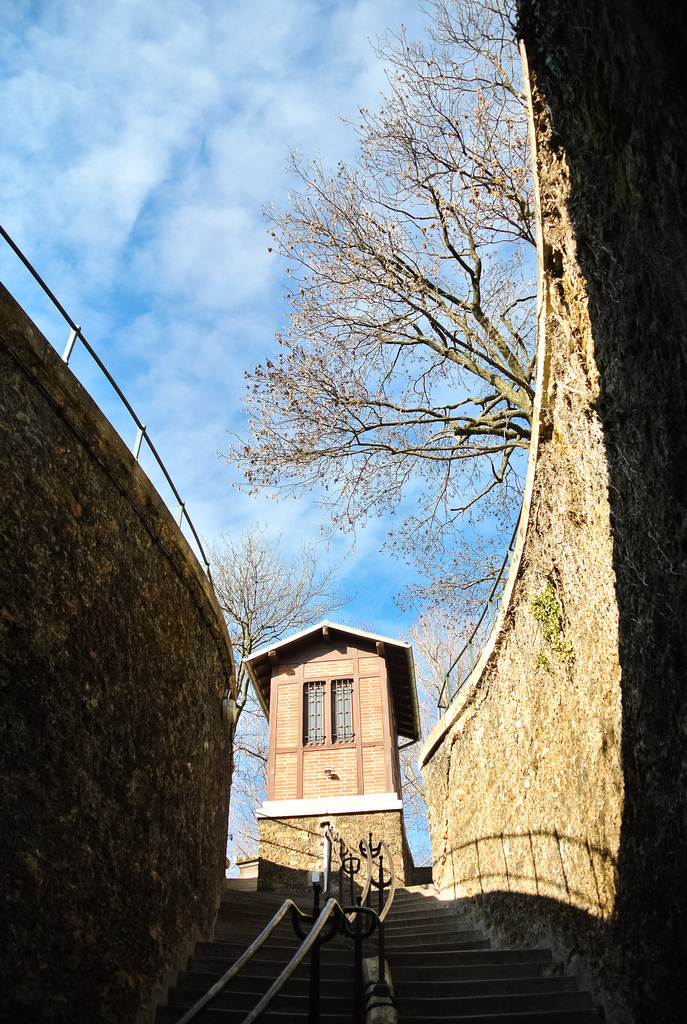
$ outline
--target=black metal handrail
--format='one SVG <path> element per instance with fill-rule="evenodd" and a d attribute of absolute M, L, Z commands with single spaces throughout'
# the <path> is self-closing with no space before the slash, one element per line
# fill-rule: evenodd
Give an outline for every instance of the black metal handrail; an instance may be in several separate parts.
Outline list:
<path fill-rule="evenodd" d="M 337 924 L 346 915 L 335 899 L 331 897 L 326 903 L 322 911 L 316 914 L 317 906 L 312 913 L 313 927 L 295 954 L 268 991 L 241 1024 L 252 1024 L 267 1008 L 297 968 L 311 948 L 315 947 L 319 954 L 319 947 L 334 937 L 339 928 L 330 929 L 319 942 L 317 941 L 330 917 L 334 914 Z M 319 1021 L 319 956 L 317 962 L 317 976 L 315 985 L 311 974 L 311 983 L 309 1017 L 311 1022 Z M 315 899 L 317 905 L 319 894 L 319 886 L 317 886 Z M 300 916 L 309 920 L 308 916 L 299 911 Z M 294 917 L 294 928 L 297 921 Z"/>
<path fill-rule="evenodd" d="M 380 922 L 384 921 L 392 905 L 396 889 L 396 880 L 394 862 L 386 842 L 382 840 L 375 846 L 372 841 L 372 833 L 370 833 L 368 848 L 373 859 L 379 858 L 379 877 L 376 882 L 372 876 L 371 881 L 372 886 L 378 889 L 379 897 L 379 909 L 378 914 Z M 389 867 L 389 881 L 384 881 L 384 863 L 383 852 L 385 850 Z M 384 890 L 389 889 L 388 899 L 384 900 Z M 382 968 L 382 956 L 380 952 L 380 972 Z M 383 946 L 383 933 L 380 933 L 380 940 Z"/>
<path fill-rule="evenodd" d="M 379 903 L 378 916 L 382 922 L 391 908 L 396 888 L 396 879 L 393 858 L 385 841 L 381 839 L 378 844 L 373 843 L 373 835 L 370 831 L 368 840 L 364 839 L 359 841 L 358 850 L 365 859 L 367 867 L 366 878 L 359 901 L 364 906 L 369 905 L 371 892 L 374 887 L 379 891 Z M 350 896 L 352 904 L 356 901 L 355 890 L 355 877 L 361 866 L 355 851 L 349 846 L 344 837 L 337 834 L 327 825 L 324 831 L 324 839 L 328 846 L 327 860 L 331 871 L 331 853 L 338 843 L 340 864 L 339 871 L 339 901 L 344 903 L 344 877 L 348 876 L 350 881 Z M 384 851 L 389 867 L 389 881 L 384 881 Z M 379 862 L 379 880 L 374 880 L 373 861 Z M 389 889 L 388 899 L 384 902 L 384 892 Z"/>
<path fill-rule="evenodd" d="M 362 973 L 362 943 L 372 935 L 375 930 L 379 930 L 379 977 L 383 981 L 374 988 L 377 994 L 388 995 L 388 987 L 385 982 L 383 924 L 373 909 L 358 905 L 354 907 L 342 907 L 333 896 L 328 899 L 320 912 L 319 897 L 320 886 L 316 882 L 313 915 L 304 914 L 291 899 L 287 899 L 260 935 L 223 976 L 179 1019 L 178 1024 L 190 1024 L 246 965 L 290 910 L 294 929 L 303 941 L 294 955 L 265 994 L 243 1020 L 241 1024 L 253 1024 L 267 1009 L 308 953 L 312 950 L 309 1007 L 309 1023 L 316 1024 L 319 1020 L 319 948 L 340 933 L 353 939 L 355 955 L 354 992 L 354 1024 L 361 1024 L 364 1016 Z M 313 922 L 309 933 L 305 936 L 300 925 L 304 922 Z M 366 928 L 362 928 L 362 919 L 367 916 L 371 924 Z M 331 927 L 325 931 L 328 921 Z"/>
<path fill-rule="evenodd" d="M 177 502 L 176 521 L 180 528 L 185 518 L 195 540 L 208 578 L 212 584 L 209 562 L 198 534 L 181 497 L 168 471 L 148 434 L 145 427 L 123 392 L 98 355 L 83 335 L 81 329 L 70 316 L 51 290 L 4 228 L 0 224 L 0 233 L 10 247 L 22 262 L 70 327 L 71 331 L 63 356 L 63 361 L 68 365 L 75 343 L 78 339 L 103 373 L 133 420 L 137 428 L 137 434 L 133 449 L 134 457 L 138 463 L 142 443 L 144 439 L 158 466 L 162 472 Z"/>
<path fill-rule="evenodd" d="M 470 636 L 445 673 L 442 687 L 437 701 L 437 705 L 439 717 L 450 705 L 467 681 L 474 670 L 477 660 L 475 656 L 473 642 L 488 611 L 489 612 L 492 630 L 496 622 L 497 613 L 494 607 L 494 599 L 506 567 L 510 565 L 514 552 L 515 543 L 520 523 L 521 511 L 518 516 L 512 536 L 498 574 L 488 598 Z M 452 671 L 460 661 L 467 651 L 470 668 L 453 691 L 451 687 L 450 676 Z M 443 699 L 445 693 L 447 697 L 446 703 Z"/>
<path fill-rule="evenodd" d="M 299 914 L 304 913 L 288 898 L 260 934 L 241 956 L 225 973 L 187 1012 L 176 1024 L 189 1024 L 226 986 L 242 969 L 252 958 L 286 915 L 289 910 L 295 911 Z"/>
<path fill-rule="evenodd" d="M 331 827 L 327 825 L 324 831 L 324 840 L 327 845 L 329 869 L 325 881 L 325 888 L 328 883 L 328 876 L 331 869 L 331 853 L 338 845 L 339 869 L 339 900 L 343 905 L 345 883 L 344 879 L 348 877 L 350 885 L 350 904 L 356 904 L 355 885 L 355 877 L 361 869 L 361 862 L 357 855 L 357 852 L 350 847 L 344 837 L 332 831 Z M 362 839 L 359 845 L 359 851 L 365 859 L 366 867 L 366 878 L 360 901 L 363 905 L 367 903 L 372 882 L 372 860 L 371 847 L 367 846 L 366 841 Z"/>
<path fill-rule="evenodd" d="M 190 1024 L 223 990 L 230 981 L 244 968 L 289 912 L 294 930 L 303 941 L 294 955 L 265 994 L 243 1020 L 241 1024 L 253 1024 L 267 1009 L 308 953 L 311 952 L 308 1024 L 318 1024 L 320 989 L 320 948 L 339 933 L 351 939 L 354 945 L 354 1024 L 362 1024 L 364 1019 L 363 942 L 378 931 L 378 978 L 373 990 L 376 995 L 390 1000 L 390 991 L 386 979 L 385 961 L 384 920 L 391 906 L 395 890 L 395 874 L 393 860 L 384 840 L 374 845 L 371 832 L 368 840 L 360 840 L 359 848 L 367 863 L 367 882 L 362 893 L 367 900 L 373 884 L 380 892 L 379 913 L 363 903 L 363 899 L 354 892 L 354 877 L 363 865 L 345 841 L 327 827 L 324 834 L 332 842 L 340 843 L 343 867 L 350 859 L 350 869 L 345 872 L 352 880 L 353 905 L 349 906 L 331 896 L 320 911 L 320 883 L 314 882 L 313 914 L 306 914 L 288 897 L 268 924 L 243 954 L 179 1020 L 177 1024 Z M 383 858 L 382 850 L 386 852 L 389 864 L 390 880 L 384 881 Z M 372 875 L 372 862 L 379 857 L 379 883 L 374 882 Z M 389 897 L 383 907 L 383 891 L 389 888 Z M 303 923 L 313 924 L 307 935 L 303 931 Z M 340 872 L 340 893 L 344 889 Z M 356 861 L 359 867 L 353 870 Z"/>

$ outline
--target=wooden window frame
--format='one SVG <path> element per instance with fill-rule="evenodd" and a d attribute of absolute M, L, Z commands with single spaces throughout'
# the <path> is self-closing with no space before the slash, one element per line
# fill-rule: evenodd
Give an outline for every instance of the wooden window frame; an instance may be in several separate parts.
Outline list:
<path fill-rule="evenodd" d="M 355 745 L 356 736 L 354 714 L 354 700 L 355 680 L 353 676 L 339 678 L 333 678 L 329 680 L 330 688 L 331 716 L 331 745 L 339 747 L 350 745 Z M 342 731 L 346 732 L 346 715 L 348 715 L 349 723 L 349 735 L 339 740 L 338 733 L 337 691 L 341 688 L 345 705 L 343 709 L 343 720 Z"/>
<path fill-rule="evenodd" d="M 327 743 L 328 729 L 329 724 L 327 712 L 327 700 L 329 688 L 326 680 L 305 680 L 303 684 L 303 713 L 302 748 L 313 747 L 322 748 L 332 744 Z M 318 694 L 320 707 L 315 709 L 315 733 L 317 729 L 317 719 L 321 717 L 321 739 L 311 739 L 311 703 L 310 698 L 311 694 Z"/>
<path fill-rule="evenodd" d="M 302 729 L 301 750 L 356 747 L 356 720 L 359 716 L 359 707 L 356 696 L 358 690 L 356 674 L 344 677 L 330 677 L 322 673 L 326 678 L 320 679 L 304 680 L 302 686 Z M 334 684 L 338 682 L 346 682 L 350 683 L 348 707 L 350 718 L 350 738 L 339 740 L 335 739 L 335 690 Z M 308 698 L 309 690 L 315 686 L 322 687 L 323 697 L 323 739 L 311 741 L 309 737 L 309 707 Z"/>

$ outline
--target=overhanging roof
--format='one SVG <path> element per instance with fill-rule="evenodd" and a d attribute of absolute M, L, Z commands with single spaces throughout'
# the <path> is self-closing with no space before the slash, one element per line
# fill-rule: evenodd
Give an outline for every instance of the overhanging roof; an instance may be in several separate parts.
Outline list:
<path fill-rule="evenodd" d="M 269 714 L 270 687 L 272 671 L 270 653 L 279 653 L 282 662 L 289 648 L 300 644 L 318 633 L 323 636 L 326 628 L 331 644 L 349 639 L 361 639 L 375 644 L 380 643 L 384 645 L 384 655 L 399 735 L 416 741 L 420 739 L 421 733 L 412 648 L 411 643 L 324 620 L 323 621 L 289 637 L 264 647 L 243 659 L 257 697 L 265 714 Z"/>

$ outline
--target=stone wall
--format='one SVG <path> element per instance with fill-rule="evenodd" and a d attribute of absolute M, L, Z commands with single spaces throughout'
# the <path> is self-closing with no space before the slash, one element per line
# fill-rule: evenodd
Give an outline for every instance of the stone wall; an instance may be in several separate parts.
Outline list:
<path fill-rule="evenodd" d="M 436 878 L 445 896 L 467 896 L 497 936 L 507 942 L 548 943 L 591 981 L 612 1020 L 667 1021 L 679 1020 L 687 993 L 684 959 L 686 742 L 684 609 L 687 605 L 687 444 L 682 415 L 687 404 L 687 248 L 684 181 L 687 105 L 679 64 L 687 41 L 684 20 L 671 3 L 522 1 L 521 24 L 532 71 L 542 229 L 538 428 L 528 476 L 527 519 L 509 581 L 508 606 L 466 694 L 451 711 L 423 750 Z"/>
<path fill-rule="evenodd" d="M 223 882 L 229 789 L 229 732 L 221 720 L 221 698 L 233 681 L 232 657 L 222 617 L 210 585 L 168 511 L 116 433 L 30 320 L 0 285 L 0 577 L 0 685 L 3 701 L 0 770 L 4 804 L 2 818 L 2 1019 L 14 1022 L 145 1022 L 197 939 L 210 936 Z"/>
<path fill-rule="evenodd" d="M 413 863 L 406 836 L 402 811 L 387 811 L 372 813 L 343 814 L 320 816 L 272 818 L 259 817 L 259 857 L 258 888 L 266 891 L 289 892 L 304 891 L 309 888 L 308 871 L 322 871 L 323 857 L 323 822 L 328 821 L 334 833 L 341 835 L 352 849 L 357 849 L 360 840 L 372 832 L 374 842 L 385 841 L 393 858 L 397 885 L 411 884 Z"/>

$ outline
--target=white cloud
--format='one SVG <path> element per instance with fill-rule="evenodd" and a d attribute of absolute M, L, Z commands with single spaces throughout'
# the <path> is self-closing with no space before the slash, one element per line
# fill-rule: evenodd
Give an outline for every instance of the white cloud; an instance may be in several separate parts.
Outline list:
<path fill-rule="evenodd" d="M 260 206 L 272 200 L 283 204 L 288 184 L 283 168 L 289 145 L 332 162 L 354 155 L 354 139 L 336 115 L 353 116 L 359 104 L 376 107 L 385 76 L 367 41 L 399 22 L 422 24 L 415 0 L 262 0 L 111 0 L 107 5 L 75 0 L 53 0 L 48 4 L 14 4 L 2 40 L 0 162 L 3 202 L 2 222 L 31 258 L 110 366 L 149 428 L 202 534 L 208 539 L 258 520 L 285 529 L 288 544 L 319 535 L 320 516 L 314 498 L 276 503 L 244 497 L 231 487 L 232 472 L 214 454 L 242 424 L 243 370 L 271 353 L 283 316 L 280 263 L 269 257 Z M 395 610 L 379 596 L 400 589 L 402 568 L 375 553 L 387 529 L 378 520 L 362 533 L 355 553 L 342 562 L 343 575 L 374 595 L 386 631 L 395 620 Z M 2 258 L 6 282 L 61 349 L 67 334 L 24 283 L 17 266 Z M 107 410 L 114 408 L 106 386 L 88 369 L 88 385 Z M 331 555 L 341 560 L 351 541 L 340 537 L 331 544 Z"/>

